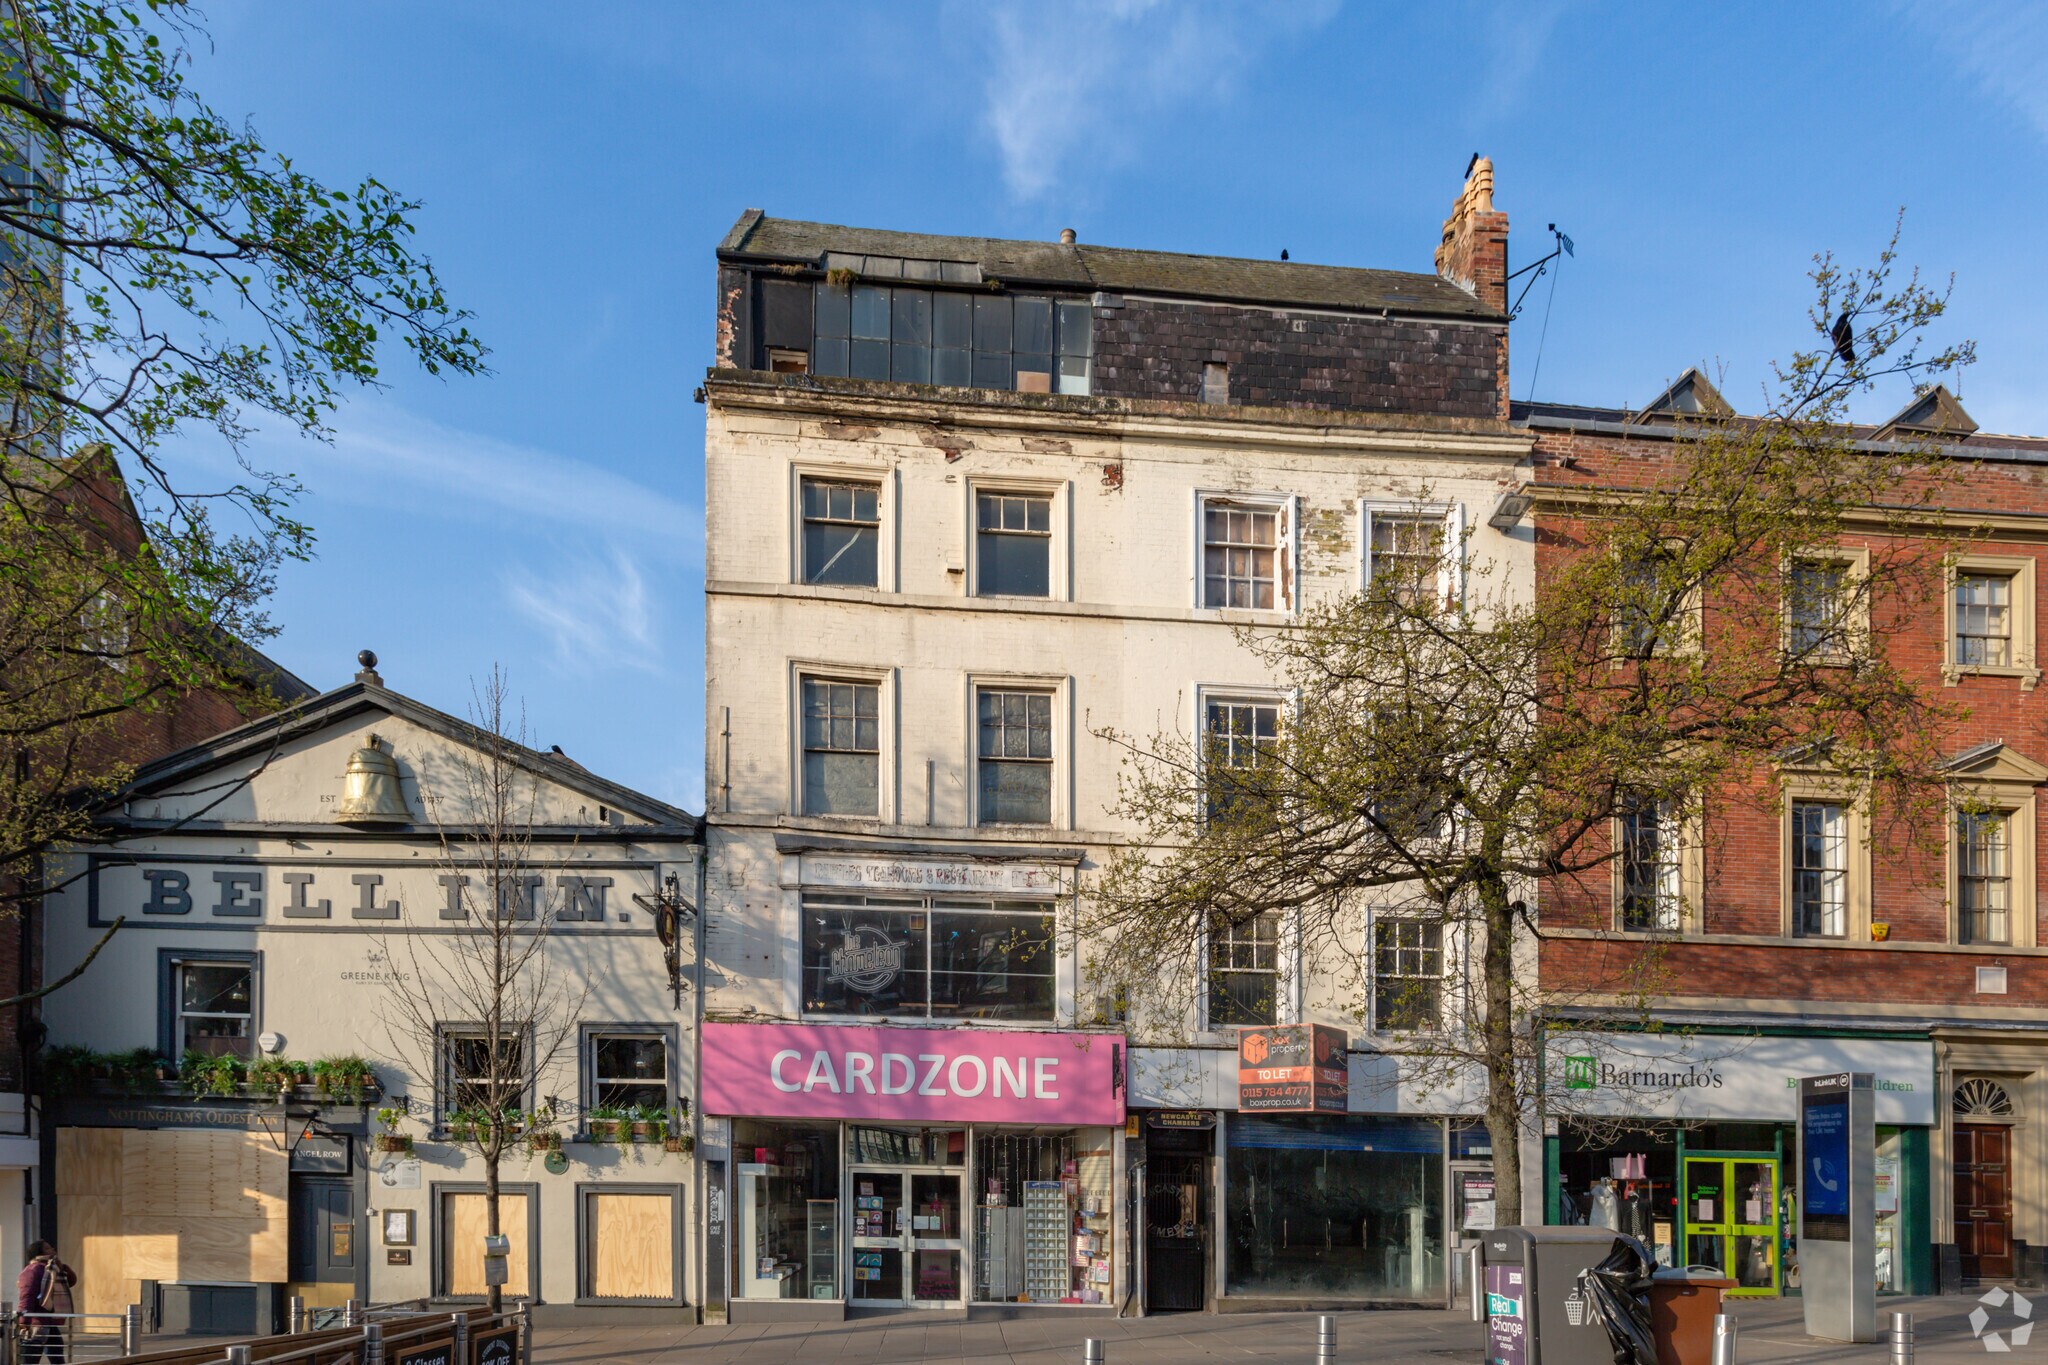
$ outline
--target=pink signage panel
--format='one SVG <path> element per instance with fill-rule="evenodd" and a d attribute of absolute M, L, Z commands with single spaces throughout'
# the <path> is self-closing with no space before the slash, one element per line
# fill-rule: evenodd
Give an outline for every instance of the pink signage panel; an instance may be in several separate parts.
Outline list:
<path fill-rule="evenodd" d="M 1124 1093 L 1117 1073 L 1125 1054 L 1122 1034 L 822 1025 L 709 1024 L 702 1026 L 702 1111 L 717 1115 L 967 1123 L 1114 1125 L 1124 1121 Z"/>

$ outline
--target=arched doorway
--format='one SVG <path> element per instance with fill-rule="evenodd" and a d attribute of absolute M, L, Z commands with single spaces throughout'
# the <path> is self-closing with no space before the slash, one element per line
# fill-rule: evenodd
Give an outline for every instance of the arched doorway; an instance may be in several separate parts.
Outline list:
<path fill-rule="evenodd" d="M 2006 1083 L 1989 1077 L 1967 1077 L 1957 1081 L 1952 1098 L 1955 1239 L 1965 1282 L 2011 1279 L 2015 1271 L 2012 1238 L 2012 1133 L 2017 1111 Z"/>

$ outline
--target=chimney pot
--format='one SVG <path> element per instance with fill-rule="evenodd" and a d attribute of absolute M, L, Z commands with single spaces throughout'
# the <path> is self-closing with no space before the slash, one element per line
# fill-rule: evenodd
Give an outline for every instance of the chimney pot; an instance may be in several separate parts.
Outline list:
<path fill-rule="evenodd" d="M 1062 244 L 1073 244 L 1077 242 L 1077 235 L 1075 230 L 1070 227 L 1061 229 L 1059 239 Z"/>

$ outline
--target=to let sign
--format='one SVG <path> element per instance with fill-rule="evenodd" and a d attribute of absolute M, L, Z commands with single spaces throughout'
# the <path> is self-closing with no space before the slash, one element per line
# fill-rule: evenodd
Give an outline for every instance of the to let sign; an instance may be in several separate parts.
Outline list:
<path fill-rule="evenodd" d="M 1248 1112 L 1345 1113 L 1348 1106 L 1348 1039 L 1345 1031 L 1322 1025 L 1288 1025 L 1240 1028 L 1238 1042 L 1239 1111 Z"/>

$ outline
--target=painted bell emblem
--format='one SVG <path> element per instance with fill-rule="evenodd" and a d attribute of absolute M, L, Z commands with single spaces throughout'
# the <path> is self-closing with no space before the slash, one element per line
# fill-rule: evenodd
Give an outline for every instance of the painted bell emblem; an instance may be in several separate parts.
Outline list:
<path fill-rule="evenodd" d="M 366 744 L 350 756 L 344 780 L 344 789 L 334 817 L 337 822 L 355 824 L 410 824 L 413 818 L 401 789 L 399 770 L 394 758 L 381 747 L 379 737 L 371 733 Z"/>

